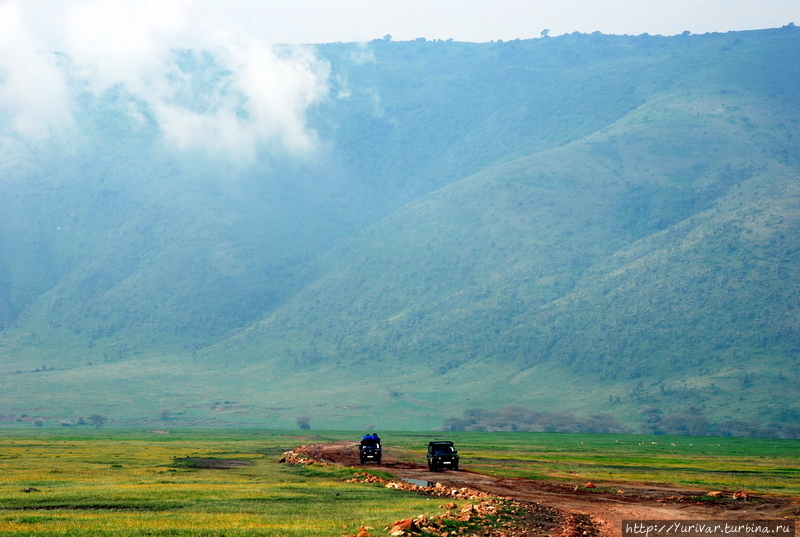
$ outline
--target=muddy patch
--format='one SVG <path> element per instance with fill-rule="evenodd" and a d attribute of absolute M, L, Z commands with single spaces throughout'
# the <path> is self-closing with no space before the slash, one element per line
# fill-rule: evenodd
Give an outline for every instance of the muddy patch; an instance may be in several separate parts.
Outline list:
<path fill-rule="evenodd" d="M 252 462 L 246 460 L 207 458 L 186 457 L 175 459 L 172 466 L 178 468 L 207 469 L 230 469 L 251 466 Z"/>

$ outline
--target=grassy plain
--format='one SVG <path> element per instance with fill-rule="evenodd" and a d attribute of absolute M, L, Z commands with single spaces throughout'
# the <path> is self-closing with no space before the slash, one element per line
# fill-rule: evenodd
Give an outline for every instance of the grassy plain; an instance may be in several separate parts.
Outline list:
<path fill-rule="evenodd" d="M 360 438 L 357 432 L 316 432 L 244 430 L 174 430 L 167 432 L 117 429 L 7 429 L 0 429 L 0 535 L 29 536 L 71 535 L 280 536 L 297 537 L 354 534 L 360 525 L 375 527 L 374 535 L 396 520 L 422 514 L 439 515 L 441 500 L 371 484 L 343 482 L 355 472 L 352 468 L 319 466 L 294 467 L 276 463 L 281 453 L 298 445 Z M 790 495 L 800 497 L 800 441 L 761 439 L 536 433 L 385 433 L 381 434 L 390 456 L 423 464 L 425 446 L 430 439 L 450 438 L 456 442 L 465 468 L 492 474 L 564 481 L 605 480 L 657 483 Z M 186 463 L 188 458 L 235 460 L 239 466 L 227 469 L 196 468 Z"/>
<path fill-rule="evenodd" d="M 125 430 L 78 430 L 44 429 L 39 431 L 0 429 L 0 535 L 110 535 L 243 536 L 248 535 L 301 537 L 354 534 L 361 524 L 381 529 L 396 520 L 425 513 L 435 515 L 442 500 L 384 488 L 379 485 L 342 482 L 355 472 L 347 467 L 294 467 L 276 463 L 282 452 L 312 439 L 277 432 L 247 431 L 173 431 L 168 434 Z M 185 464 L 186 457 L 229 459 L 251 463 L 231 469 L 192 468 Z M 329 440 L 324 436 L 316 436 L 314 442 Z"/>
<path fill-rule="evenodd" d="M 580 483 L 586 480 L 664 484 L 709 489 L 735 490 L 742 488 L 751 492 L 800 496 L 800 441 L 754 438 L 558 433 L 515 433 L 460 432 L 439 434 L 457 442 L 464 468 L 495 475 Z M 408 433 L 391 437 L 391 443 L 396 446 L 401 457 L 416 460 L 424 460 L 424 446 L 431 433 Z"/>

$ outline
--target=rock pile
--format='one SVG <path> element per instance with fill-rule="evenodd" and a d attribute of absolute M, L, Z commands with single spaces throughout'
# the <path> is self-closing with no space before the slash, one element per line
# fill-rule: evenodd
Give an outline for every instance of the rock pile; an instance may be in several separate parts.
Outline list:
<path fill-rule="evenodd" d="M 283 453 L 281 457 L 278 461 L 280 463 L 284 463 L 292 465 L 304 464 L 309 465 L 317 462 L 316 460 L 305 456 L 295 451 L 288 451 Z"/>
<path fill-rule="evenodd" d="M 687 496 L 683 495 L 677 496 L 672 496 L 656 499 L 657 502 L 666 503 L 691 503 L 702 504 L 706 502 L 708 498 L 713 498 L 725 501 L 729 497 L 735 500 L 747 501 L 753 499 L 751 494 L 742 489 L 740 489 L 731 494 L 716 490 L 707 492 L 702 496 Z"/>
<path fill-rule="evenodd" d="M 750 499 L 750 495 L 745 491 L 742 489 L 740 489 L 737 491 L 732 495 L 733 499 L 740 500 L 748 500 Z"/>
<path fill-rule="evenodd" d="M 464 500 L 473 500 L 483 498 L 489 498 L 490 495 L 478 490 L 465 487 L 459 488 L 448 487 L 438 482 L 430 486 L 422 486 L 404 481 L 386 480 L 367 472 L 357 472 L 353 478 L 344 480 L 350 482 L 385 483 L 386 488 L 411 491 L 437 496 L 447 497 Z"/>
<path fill-rule="evenodd" d="M 305 464 L 305 465 L 316 464 L 326 466 L 330 464 L 327 462 L 318 460 L 303 453 L 302 451 L 307 446 L 300 446 L 295 450 L 291 450 L 283 453 L 281 457 L 278 460 L 279 463 L 284 463 L 292 465 Z"/>
<path fill-rule="evenodd" d="M 395 522 L 388 530 L 388 535 L 392 537 L 411 537 L 418 536 L 445 537 L 468 536 L 503 537 L 522 537 L 537 533 L 547 533 L 553 526 L 547 520 L 548 513 L 532 523 L 528 518 L 512 518 L 512 513 L 523 511 L 527 513 L 530 506 L 522 506 L 520 502 L 487 497 L 477 502 L 464 504 L 459 508 L 454 502 L 441 506 L 448 509 L 444 514 L 433 517 L 424 515 Z M 583 533 L 589 537 L 595 537 L 589 533 Z"/>
<path fill-rule="evenodd" d="M 424 514 L 395 522 L 388 530 L 390 537 L 405 537 L 421 535 L 444 537 L 455 536 L 452 521 L 463 523 L 470 523 L 475 527 L 482 527 L 486 517 L 497 517 L 501 508 L 501 503 L 513 503 L 512 500 L 493 497 L 478 490 L 465 487 L 460 488 L 448 487 L 440 483 L 429 486 L 423 486 L 403 481 L 386 480 L 367 472 L 359 472 L 352 478 L 344 480 L 348 482 L 375 483 L 384 483 L 386 488 L 405 490 L 469 502 L 464 504 L 459 508 L 458 504 L 452 501 L 439 506 L 447 510 L 441 515 L 430 517 Z M 481 535 L 505 535 L 510 537 L 514 534 L 506 530 L 496 533 L 486 532 Z M 371 537 L 368 532 L 361 532 L 343 537 Z"/>

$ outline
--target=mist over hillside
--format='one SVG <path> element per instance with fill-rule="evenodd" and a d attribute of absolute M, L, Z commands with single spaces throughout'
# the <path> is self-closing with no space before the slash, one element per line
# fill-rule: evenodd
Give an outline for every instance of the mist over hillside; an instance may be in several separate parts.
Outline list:
<path fill-rule="evenodd" d="M 800 436 L 797 360 L 800 352 L 800 30 L 790 25 L 772 30 L 666 37 L 587 34 L 480 44 L 438 41 L 343 43 L 258 50 L 173 50 L 135 75 L 59 53 L 44 56 L 42 71 L 61 81 L 63 108 L 36 115 L 23 101 L 0 108 L 0 384 L 0 413 L 5 421 L 73 425 L 99 414 L 118 424 L 227 425 L 429 429 L 438 427 L 669 432 Z"/>

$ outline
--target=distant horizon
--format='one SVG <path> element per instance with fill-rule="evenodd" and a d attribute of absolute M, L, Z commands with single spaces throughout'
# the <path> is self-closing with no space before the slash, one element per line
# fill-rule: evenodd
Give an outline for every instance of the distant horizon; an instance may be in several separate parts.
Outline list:
<path fill-rule="evenodd" d="M 69 0 L 56 2 L 52 0 L 0 0 L 0 29 L 14 28 L 15 20 L 30 37 L 54 50 L 68 47 L 76 32 L 87 31 L 95 40 L 121 42 L 134 49 L 151 41 L 179 46 L 197 47 L 227 42 L 313 45 L 337 42 L 368 42 L 390 34 L 395 41 L 412 41 L 419 38 L 477 43 L 535 38 L 548 29 L 550 36 L 598 31 L 610 35 L 679 35 L 686 31 L 697 34 L 778 28 L 793 22 L 800 23 L 800 3 L 793 0 L 650 0 L 645 3 L 632 0 L 610 0 L 602 3 L 591 0 L 538 1 L 502 0 L 426 0 L 371 0 L 296 0 L 290 4 L 260 0 L 232 0 L 222 3 L 209 0 Z"/>
<path fill-rule="evenodd" d="M 591 32 L 577 31 L 554 34 L 547 29 L 543 29 L 539 35 L 524 37 L 504 39 L 497 39 L 489 41 L 473 41 L 453 39 L 430 38 L 423 36 L 411 39 L 400 39 L 391 34 L 374 38 L 367 42 L 355 41 L 344 41 L 335 43 L 348 44 L 364 44 L 376 41 L 389 41 L 403 43 L 419 41 L 436 42 L 453 42 L 471 44 L 487 44 L 507 42 L 535 40 L 545 38 L 551 38 L 566 37 L 572 35 L 590 35 L 598 33 L 610 37 L 635 37 L 640 36 L 663 37 L 677 37 L 685 34 L 698 36 L 703 35 L 710 35 L 778 30 L 784 28 L 797 26 L 793 21 L 780 26 L 734 30 L 709 31 L 705 32 L 693 32 L 689 30 L 673 34 L 667 34 L 643 32 L 639 33 L 610 33 L 597 30 Z M 307 43 L 301 46 L 329 45 L 334 43 L 326 42 L 324 43 Z M 276 43 L 276 45 L 293 45 L 290 43 Z"/>

